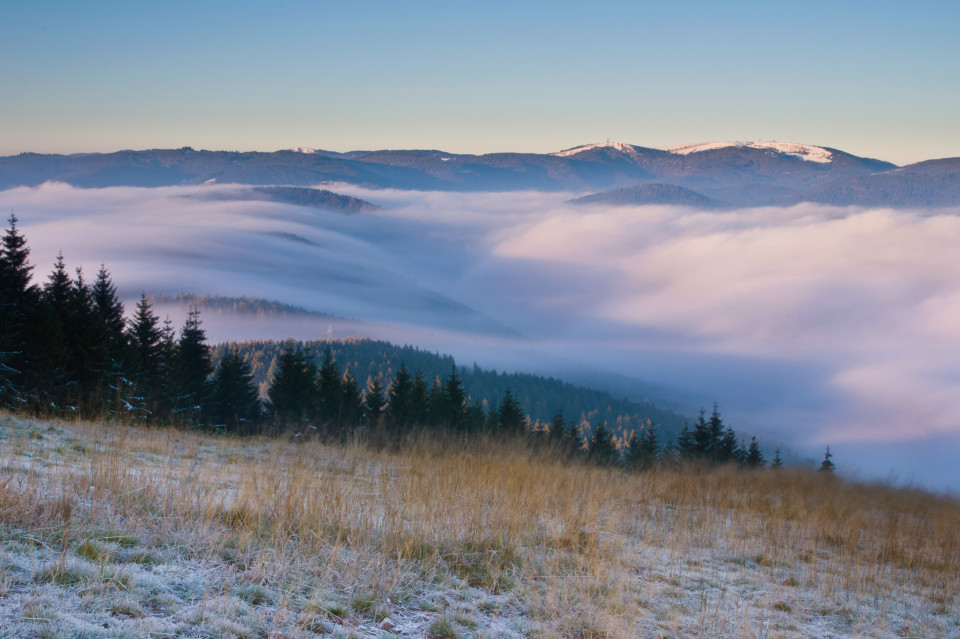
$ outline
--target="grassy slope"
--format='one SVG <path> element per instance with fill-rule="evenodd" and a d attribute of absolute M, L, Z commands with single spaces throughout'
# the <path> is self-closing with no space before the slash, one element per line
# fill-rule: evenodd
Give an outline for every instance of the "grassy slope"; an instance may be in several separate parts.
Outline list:
<path fill-rule="evenodd" d="M 802 471 L 623 474 L 613 470 L 561 465 L 512 449 L 478 447 L 469 454 L 423 446 L 401 454 L 308 442 L 214 438 L 189 432 L 79 423 L 38 422 L 0 414 L 0 637 L 311 637 L 315 636 L 812 637 L 960 637 L 960 503 L 919 492 L 861 485 Z"/>

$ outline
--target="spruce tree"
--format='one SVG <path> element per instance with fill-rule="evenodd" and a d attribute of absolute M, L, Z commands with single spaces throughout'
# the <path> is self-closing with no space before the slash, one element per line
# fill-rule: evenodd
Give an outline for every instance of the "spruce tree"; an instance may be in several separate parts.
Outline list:
<path fill-rule="evenodd" d="M 364 394 L 363 407 L 364 422 L 369 426 L 374 427 L 379 424 L 386 404 L 383 385 L 380 374 L 368 378 Z"/>
<path fill-rule="evenodd" d="M 826 449 L 824 458 L 819 469 L 822 472 L 829 473 L 833 473 L 835 469 L 835 465 L 832 461 L 832 454 L 828 445 Z"/>
<path fill-rule="evenodd" d="M 771 464 L 771 468 L 778 469 L 783 468 L 783 463 L 780 452 L 779 447 L 775 451 L 775 456 Z"/>
<path fill-rule="evenodd" d="M 449 377 L 443 383 L 443 397 L 444 411 L 442 422 L 454 432 L 467 430 L 468 405 L 466 394 L 463 384 L 454 367 Z"/>
<path fill-rule="evenodd" d="M 364 399 L 359 384 L 353 376 L 349 368 L 346 368 L 339 382 L 338 390 L 339 396 L 339 407 L 337 415 L 337 435 L 342 438 L 358 427 L 365 417 L 365 410 Z"/>
<path fill-rule="evenodd" d="M 413 380 L 402 362 L 390 385 L 388 395 L 388 401 L 385 413 L 386 420 L 391 430 L 395 435 L 410 429 L 414 421 L 412 414 L 413 389 Z"/>
<path fill-rule="evenodd" d="M 149 404 L 161 381 L 161 357 L 163 333 L 159 324 L 159 317 L 153 313 L 150 301 L 143 293 L 130 321 L 127 335 L 131 350 L 132 369 L 130 394 L 121 400 L 125 409 L 133 418 L 146 419 L 150 414 Z"/>
<path fill-rule="evenodd" d="M 429 392 L 427 384 L 421 370 L 417 367 L 412 383 L 410 405 L 410 419 L 409 423 L 411 427 L 426 424 L 428 418 L 429 400 Z"/>
<path fill-rule="evenodd" d="M 589 441 L 587 453 L 589 460 L 595 464 L 606 465 L 617 463 L 619 455 L 611 433 L 606 426 L 606 422 L 602 422 L 596 426 Z"/>
<path fill-rule="evenodd" d="M 212 352 L 206 341 L 205 331 L 201 328 L 200 311 L 195 306 L 189 312 L 177 343 L 173 375 L 177 389 L 178 413 L 180 419 L 189 423 L 197 423 L 206 416 L 206 405 L 209 398 L 210 386 L 210 379 L 213 373 Z"/>
<path fill-rule="evenodd" d="M 762 468 L 766 464 L 755 435 L 753 436 L 750 443 L 744 458 L 744 465 L 753 468 Z"/>
<path fill-rule="evenodd" d="M 507 389 L 499 405 L 496 410 L 496 428 L 499 433 L 509 435 L 515 435 L 520 434 L 524 431 L 526 423 L 526 416 L 518 400 L 515 399 L 510 389 Z"/>
<path fill-rule="evenodd" d="M 242 435 L 255 435 L 260 431 L 261 404 L 249 364 L 239 353 L 235 346 L 224 355 L 214 373 L 210 397 L 209 419 L 212 424 L 223 427 L 226 431 Z"/>
<path fill-rule="evenodd" d="M 318 415 L 321 425 L 327 430 L 332 429 L 335 424 L 339 424 L 341 420 L 341 407 L 343 400 L 341 385 L 341 375 L 339 371 L 331 349 L 328 345 L 325 351 L 317 377 L 318 407 Z"/>
<path fill-rule="evenodd" d="M 277 367 L 268 389 L 269 406 L 273 415 L 276 430 L 282 432 L 290 425 L 300 426 L 307 423 L 312 412 L 317 394 L 316 379 L 312 364 L 308 356 L 296 346 L 294 342 L 289 341 L 277 361 Z"/>
<path fill-rule="evenodd" d="M 622 460 L 623 467 L 629 470 L 639 469 L 642 458 L 640 438 L 638 438 L 635 430 L 632 430 L 623 451 Z"/>

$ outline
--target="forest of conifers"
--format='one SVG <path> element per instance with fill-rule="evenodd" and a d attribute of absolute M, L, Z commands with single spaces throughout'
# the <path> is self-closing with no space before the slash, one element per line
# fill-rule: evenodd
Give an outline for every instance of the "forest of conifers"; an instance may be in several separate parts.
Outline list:
<path fill-rule="evenodd" d="M 202 428 L 240 435 L 270 434 L 344 439 L 358 436 L 379 444 L 397 445 L 412 435 L 426 431 L 456 437 L 480 435 L 524 439 L 549 446 L 559 454 L 605 464 L 617 463 L 642 468 L 683 459 L 760 466 L 766 463 L 755 438 L 746 444 L 721 418 L 716 406 L 709 418 L 703 410 L 690 428 L 678 416 L 650 405 L 617 400 L 607 394 L 528 374 L 501 374 L 476 368 L 458 368 L 452 358 L 370 339 L 307 342 L 256 341 L 208 345 L 198 309 L 192 308 L 180 330 L 154 313 L 150 299 L 143 294 L 129 320 L 107 269 L 103 265 L 90 284 L 78 268 L 72 277 L 61 254 L 41 286 L 34 284 L 29 248 L 12 214 L 0 249 L 0 406 L 33 414 Z"/>

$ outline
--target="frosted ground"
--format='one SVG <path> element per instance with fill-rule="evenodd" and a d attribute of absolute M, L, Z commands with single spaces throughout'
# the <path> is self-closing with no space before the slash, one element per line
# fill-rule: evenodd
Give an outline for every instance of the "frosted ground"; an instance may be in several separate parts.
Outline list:
<path fill-rule="evenodd" d="M 955 637 L 960 635 L 956 538 L 957 503 L 916 495 L 874 497 L 867 487 L 847 501 L 796 474 L 785 485 L 814 487 L 791 495 L 742 475 L 628 477 L 616 472 L 555 466 L 508 454 L 514 478 L 488 456 L 397 455 L 293 440 L 234 440 L 166 430 L 45 422 L 0 415 L 0 637 L 772 637 Z M 875 503 L 891 511 L 859 511 L 852 503 Z M 850 521 L 841 523 L 808 514 L 819 509 Z M 708 486 L 739 485 L 735 492 Z M 923 509 L 906 517 L 902 508 Z"/>

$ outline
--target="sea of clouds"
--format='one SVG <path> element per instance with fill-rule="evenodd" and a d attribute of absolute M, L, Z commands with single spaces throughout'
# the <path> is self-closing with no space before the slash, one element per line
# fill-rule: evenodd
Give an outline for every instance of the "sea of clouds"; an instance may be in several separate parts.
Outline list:
<path fill-rule="evenodd" d="M 0 207 L 15 212 L 27 236 L 38 281 L 45 279 L 59 250 L 71 268 L 82 266 L 89 279 L 104 262 L 130 305 L 142 293 L 188 293 L 262 297 L 341 317 L 314 321 L 208 316 L 204 324 L 212 340 L 290 336 L 367 335 L 452 353 L 464 363 L 543 372 L 602 370 L 652 381 L 698 401 L 717 402 L 734 428 L 763 433 L 768 441 L 782 441 L 817 459 L 829 443 L 840 466 L 861 472 L 960 492 L 960 471 L 955 462 L 960 445 L 960 211 L 842 208 L 814 205 L 705 212 L 676 206 L 586 207 L 566 204 L 572 194 L 373 191 L 342 185 L 335 189 L 377 203 L 381 211 L 352 215 L 242 199 L 245 186 L 77 189 L 59 183 L 0 192 Z"/>

